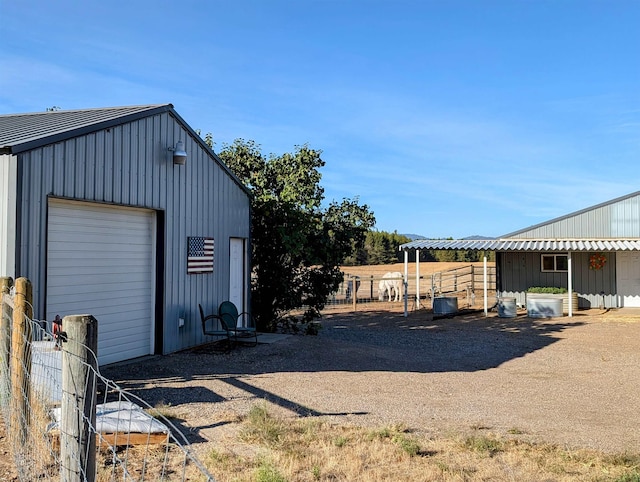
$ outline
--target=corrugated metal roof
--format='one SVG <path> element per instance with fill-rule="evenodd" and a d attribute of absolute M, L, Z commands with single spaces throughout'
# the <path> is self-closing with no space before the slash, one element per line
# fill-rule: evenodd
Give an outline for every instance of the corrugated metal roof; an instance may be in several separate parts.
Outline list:
<path fill-rule="evenodd" d="M 487 240 L 418 240 L 400 245 L 399 250 L 431 249 L 438 250 L 472 250 L 495 251 L 631 251 L 640 250 L 640 239 L 489 239 Z"/>
<path fill-rule="evenodd" d="M 71 110 L 18 114 L 10 114 L 0 115 L 0 152 L 11 153 L 18 153 L 44 145 L 64 140 L 68 138 L 140 118 L 151 115 L 156 112 L 164 112 L 174 108 L 171 104 L 149 105 Z"/>

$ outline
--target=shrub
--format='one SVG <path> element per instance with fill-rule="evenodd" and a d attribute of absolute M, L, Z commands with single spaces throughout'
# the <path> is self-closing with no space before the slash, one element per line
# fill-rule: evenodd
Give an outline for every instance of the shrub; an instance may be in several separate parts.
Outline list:
<path fill-rule="evenodd" d="M 565 288 L 551 287 L 531 287 L 526 291 L 529 293 L 533 293 L 554 294 L 565 294 L 569 291 Z"/>

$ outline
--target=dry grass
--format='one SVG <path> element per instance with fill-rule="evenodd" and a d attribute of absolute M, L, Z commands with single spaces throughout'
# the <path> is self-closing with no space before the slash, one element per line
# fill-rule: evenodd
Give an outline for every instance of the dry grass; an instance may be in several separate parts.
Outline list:
<path fill-rule="evenodd" d="M 256 405 L 242 422 L 236 440 L 230 440 L 225 449 L 210 452 L 206 463 L 217 480 L 274 482 L 289 481 L 473 481 L 479 480 L 504 481 L 606 481 L 625 482 L 640 481 L 640 454 L 609 455 L 593 451 L 564 449 L 553 445 L 528 443 L 518 440 L 516 428 L 508 438 L 494 435 L 482 428 L 471 428 L 468 435 L 452 435 L 435 438 L 413 433 L 404 426 L 383 427 L 375 430 L 358 427 L 335 426 L 315 419 L 287 420 L 273 416 L 264 405 Z"/>
<path fill-rule="evenodd" d="M 345 275 L 362 276 L 374 276 L 376 279 L 388 272 L 399 272 L 404 273 L 404 263 L 394 263 L 396 264 L 378 265 L 346 266 L 342 266 L 341 270 Z M 420 262 L 420 272 L 421 276 L 427 276 L 437 272 L 441 272 L 472 265 L 482 269 L 483 263 L 481 262 Z M 416 265 L 414 261 L 410 259 L 408 266 L 409 277 L 414 279 L 416 271 Z M 495 262 L 488 262 L 488 266 L 493 267 Z"/>

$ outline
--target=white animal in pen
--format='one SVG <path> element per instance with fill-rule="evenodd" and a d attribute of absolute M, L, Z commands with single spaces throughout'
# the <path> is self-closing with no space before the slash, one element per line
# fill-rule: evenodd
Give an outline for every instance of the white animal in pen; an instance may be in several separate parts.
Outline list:
<path fill-rule="evenodd" d="M 400 301 L 403 275 L 399 272 L 387 272 L 382 278 L 379 283 L 378 297 L 380 302 L 385 299 L 385 295 L 388 295 L 388 301 Z"/>

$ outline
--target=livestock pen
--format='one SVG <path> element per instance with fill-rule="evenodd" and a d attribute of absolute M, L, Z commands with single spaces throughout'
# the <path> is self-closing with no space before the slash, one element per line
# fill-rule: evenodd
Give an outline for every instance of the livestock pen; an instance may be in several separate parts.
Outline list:
<path fill-rule="evenodd" d="M 439 296 L 453 296 L 458 298 L 458 303 L 461 308 L 482 308 L 484 280 L 482 263 L 454 262 L 421 262 L 419 284 L 416 279 L 415 265 L 411 265 L 408 274 L 406 286 L 408 309 L 412 311 L 422 309 L 432 309 L 432 298 Z M 343 267 L 344 278 L 337 291 L 331 294 L 327 301 L 325 310 L 389 310 L 396 311 L 404 308 L 404 264 L 399 263 L 388 265 L 372 265 Z M 397 273 L 401 276 L 385 278 L 389 280 L 400 280 L 402 292 L 399 301 L 390 301 L 387 293 L 381 293 L 381 282 L 387 273 Z M 491 306 L 496 292 L 496 272 L 494 262 L 487 265 L 487 288 Z"/>

